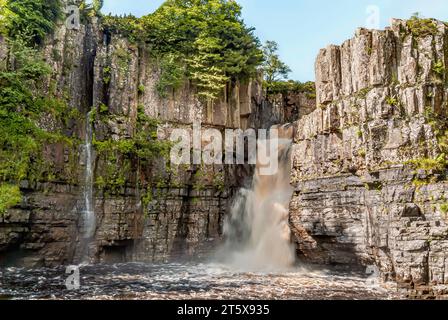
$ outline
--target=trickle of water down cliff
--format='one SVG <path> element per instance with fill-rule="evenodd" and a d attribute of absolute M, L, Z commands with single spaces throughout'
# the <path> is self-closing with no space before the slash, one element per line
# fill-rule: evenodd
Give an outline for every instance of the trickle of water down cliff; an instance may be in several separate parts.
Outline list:
<path fill-rule="evenodd" d="M 82 146 L 83 152 L 82 160 L 83 158 L 84 171 L 83 200 L 84 200 L 81 213 L 82 215 L 80 218 L 81 226 L 79 226 L 79 240 L 77 250 L 74 261 L 80 263 L 89 263 L 91 255 L 89 248 L 94 240 L 96 228 L 96 218 L 95 213 L 93 192 L 94 184 L 93 159 L 94 150 L 92 145 L 93 141 L 93 130 L 91 122 L 91 113 L 89 112 L 86 117 L 85 136 L 84 145 Z"/>

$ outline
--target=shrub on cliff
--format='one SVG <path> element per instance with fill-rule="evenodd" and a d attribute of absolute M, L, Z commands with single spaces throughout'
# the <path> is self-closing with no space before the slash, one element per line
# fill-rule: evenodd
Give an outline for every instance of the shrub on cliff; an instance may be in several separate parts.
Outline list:
<path fill-rule="evenodd" d="M 57 137 L 41 128 L 37 124 L 43 113 L 52 113 L 62 111 L 61 101 L 43 94 L 42 84 L 51 71 L 48 65 L 44 63 L 40 55 L 35 49 L 25 46 L 23 41 L 19 40 L 9 41 L 9 54 L 11 62 L 5 68 L 0 70 L 0 182 L 8 181 L 17 183 L 23 179 L 30 178 L 32 164 L 37 164 L 43 142 Z"/>
<path fill-rule="evenodd" d="M 267 95 L 285 94 L 289 92 L 298 93 L 305 93 L 309 99 L 314 99 L 316 96 L 315 82 L 308 82 L 302 83 L 298 81 L 289 80 L 287 81 L 279 81 L 269 82 L 265 81 L 264 85 L 267 91 Z"/>
<path fill-rule="evenodd" d="M 0 16 L 0 31 L 5 35 L 13 39 L 21 38 L 27 40 L 30 45 L 41 44 L 47 34 L 53 30 L 55 26 L 55 22 L 62 16 L 62 6 L 60 0 L 2 0 Z"/>
<path fill-rule="evenodd" d="M 5 184 L 0 184 L 0 216 L 6 213 L 6 210 L 18 204 L 19 204 L 22 199 L 20 191 L 18 187 L 16 186 Z"/>
<path fill-rule="evenodd" d="M 430 35 L 436 35 L 438 31 L 437 26 L 434 19 L 430 19 L 422 18 L 420 17 L 419 13 L 415 13 L 406 23 L 408 28 L 415 37 L 424 37 Z"/>

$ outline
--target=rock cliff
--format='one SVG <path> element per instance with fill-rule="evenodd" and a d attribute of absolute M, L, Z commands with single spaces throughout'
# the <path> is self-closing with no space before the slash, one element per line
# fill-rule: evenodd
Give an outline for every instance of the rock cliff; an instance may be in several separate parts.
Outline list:
<path fill-rule="evenodd" d="M 51 266 L 76 262 L 79 258 L 79 243 L 82 237 L 82 219 L 85 202 L 83 197 L 85 166 L 83 143 L 87 121 L 92 121 L 94 140 L 116 142 L 136 135 L 139 112 L 159 123 L 162 132 L 166 137 L 175 128 L 191 129 L 193 121 L 200 121 L 204 129 L 259 128 L 297 119 L 279 102 L 275 106 L 264 98 L 262 88 L 258 81 L 243 83 L 236 81 L 228 84 L 218 102 L 204 103 L 197 97 L 195 88 L 189 82 L 163 97 L 156 90 L 159 73 L 157 62 L 153 61 L 150 48 L 143 44 L 138 44 L 119 34 L 105 32 L 96 18 L 83 17 L 80 27 L 69 28 L 62 21 L 43 46 L 43 56 L 54 72 L 46 85 L 48 91 L 66 100 L 75 117 L 67 122 L 64 132 L 78 142 L 72 148 L 59 144 L 46 146 L 44 155 L 51 178 L 34 183 L 23 181 L 21 187 L 24 198 L 21 205 L 9 210 L 0 220 L 0 265 Z M 201 257 L 221 235 L 223 216 L 227 212 L 233 192 L 245 182 L 251 169 L 243 166 L 184 166 L 171 169 L 162 158 L 143 165 L 124 159 L 115 159 L 94 151 L 94 195 L 93 200 L 97 222 L 96 236 L 89 249 L 93 262 L 164 261 L 185 257 Z M 107 176 L 113 177 L 114 191 L 99 183 Z M 297 98 L 288 104 L 289 109 L 299 109 L 299 104 L 311 102 Z M 0 58 L 9 52 L 5 42 L 0 38 Z M 42 120 L 42 126 L 50 127 L 56 125 L 51 117 Z"/>
<path fill-rule="evenodd" d="M 299 255 L 307 261 L 353 267 L 358 266 L 376 265 L 384 279 L 396 281 L 413 296 L 424 297 L 448 294 L 448 227 L 447 214 L 448 184 L 446 180 L 446 146 L 448 98 L 448 75 L 445 67 L 448 62 L 448 29 L 447 24 L 433 20 L 413 19 L 408 21 L 393 20 L 391 27 L 383 31 L 359 29 L 354 38 L 345 42 L 340 46 L 330 46 L 320 51 L 316 63 L 317 110 L 296 122 L 297 134 L 295 138 L 292 180 L 295 190 L 290 209 L 290 220 L 297 242 Z"/>

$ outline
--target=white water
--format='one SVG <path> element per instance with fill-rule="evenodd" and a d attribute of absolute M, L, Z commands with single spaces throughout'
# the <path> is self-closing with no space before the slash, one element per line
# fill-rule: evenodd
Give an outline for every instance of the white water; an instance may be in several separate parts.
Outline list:
<path fill-rule="evenodd" d="M 83 200 L 82 215 L 81 237 L 77 252 L 77 258 L 74 259 L 81 263 L 89 263 L 90 261 L 89 247 L 95 234 L 96 228 L 96 220 L 93 199 L 93 149 L 92 145 L 93 135 L 93 129 L 89 119 L 90 119 L 90 112 L 87 116 L 85 135 L 85 142 L 83 148 L 83 160 L 85 168 L 84 175 Z"/>
<path fill-rule="evenodd" d="M 289 204 L 293 191 L 290 182 L 291 161 L 290 156 L 291 139 L 279 139 L 278 144 L 278 153 L 274 152 L 273 156 L 278 157 L 279 170 L 273 175 L 262 175 L 260 170 L 263 166 L 258 162 L 251 187 L 240 190 L 235 200 L 230 214 L 224 224 L 224 235 L 226 239 L 226 243 L 217 256 L 233 267 L 241 270 L 272 271 L 279 271 L 293 267 L 295 260 L 295 250 L 291 240 L 291 232 L 289 226 Z"/>
<path fill-rule="evenodd" d="M 85 139 L 85 175 L 84 198 L 85 207 L 84 210 L 84 238 L 89 239 L 93 237 L 95 232 L 96 226 L 96 222 L 94 209 L 93 202 L 93 173 L 92 166 L 93 168 L 92 157 L 92 142 L 93 132 L 89 114 L 87 119 Z"/>

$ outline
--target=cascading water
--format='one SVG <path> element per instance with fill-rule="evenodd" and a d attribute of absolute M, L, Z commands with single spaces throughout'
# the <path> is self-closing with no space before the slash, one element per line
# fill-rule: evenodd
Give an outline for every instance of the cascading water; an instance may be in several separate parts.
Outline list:
<path fill-rule="evenodd" d="M 256 169 L 250 189 L 246 188 L 241 189 L 235 200 L 230 214 L 227 218 L 224 225 L 224 234 L 226 241 L 225 245 L 219 252 L 218 257 L 228 264 L 239 269 L 259 271 L 275 271 L 287 269 L 293 266 L 295 261 L 295 250 L 291 240 L 291 232 L 289 226 L 289 204 L 293 191 L 290 184 L 291 156 L 291 150 L 292 140 L 288 137 L 292 135 L 290 127 L 281 127 L 277 147 L 270 152 L 267 158 L 278 157 L 278 170 L 269 176 L 262 173 L 263 164 L 267 161 L 260 161 L 260 155 L 265 154 L 260 152 L 266 141 L 258 144 L 259 149 Z M 273 140 L 268 140 L 267 146 L 271 144 Z M 286 135 L 287 139 L 282 138 Z"/>
<path fill-rule="evenodd" d="M 92 146 L 93 134 L 93 129 L 90 120 L 90 112 L 87 116 L 85 135 L 85 142 L 83 149 L 85 172 L 83 192 L 83 200 L 84 200 L 82 212 L 82 221 L 81 236 L 78 259 L 83 263 L 89 262 L 90 257 L 89 252 L 89 247 L 95 234 L 96 226 L 96 220 L 93 201 L 93 150 Z"/>
<path fill-rule="evenodd" d="M 90 114 L 89 112 L 86 126 L 85 145 L 85 158 L 86 164 L 85 175 L 84 198 L 85 203 L 84 220 L 84 228 L 85 226 L 84 235 L 84 239 L 90 239 L 94 236 L 96 224 L 95 217 L 93 202 L 93 173 L 92 166 L 93 168 L 92 157 L 93 151 L 92 147 L 93 131 L 92 126 L 90 120 Z"/>

